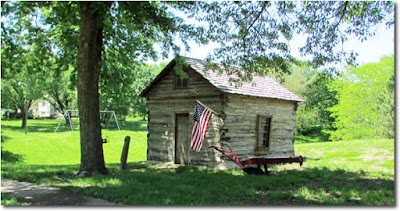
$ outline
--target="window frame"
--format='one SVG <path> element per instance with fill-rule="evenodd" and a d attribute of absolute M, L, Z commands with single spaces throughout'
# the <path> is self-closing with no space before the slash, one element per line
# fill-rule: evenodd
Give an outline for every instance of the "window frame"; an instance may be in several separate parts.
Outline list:
<path fill-rule="evenodd" d="M 184 70 L 186 71 L 184 71 L 187 76 L 186 78 L 182 77 L 175 73 L 174 74 L 174 89 L 187 89 L 189 85 L 189 76 L 188 71 Z M 186 80 L 186 85 L 185 83 Z"/>
<path fill-rule="evenodd" d="M 256 151 L 260 152 L 264 152 L 268 151 L 270 147 L 271 137 L 271 132 L 273 116 L 271 115 L 257 115 L 256 135 Z M 266 121 L 268 120 L 269 122 L 267 130 L 269 131 L 266 131 L 265 129 L 265 124 L 266 123 L 262 124 L 262 121 Z M 266 142 L 265 146 L 262 142 L 263 142 L 263 137 L 265 133 L 267 134 L 266 138 Z"/>

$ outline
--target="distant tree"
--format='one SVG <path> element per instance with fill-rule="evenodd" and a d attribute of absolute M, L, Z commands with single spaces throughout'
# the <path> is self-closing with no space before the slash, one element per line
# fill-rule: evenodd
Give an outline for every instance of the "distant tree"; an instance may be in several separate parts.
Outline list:
<path fill-rule="evenodd" d="M 280 77 L 280 82 L 288 89 L 303 99 L 304 101 L 299 103 L 296 114 L 296 134 L 304 134 L 317 124 L 318 116 L 314 109 L 308 107 L 306 91 L 307 87 L 307 83 L 310 79 L 310 73 L 311 65 L 304 63 L 297 65 L 292 65 L 290 69 L 290 73 L 288 73 Z"/>
<path fill-rule="evenodd" d="M 2 103 L 8 100 L 7 104 L 21 110 L 22 116 L 22 127 L 26 128 L 27 124 L 26 120 L 26 116 L 34 100 L 41 98 L 43 95 L 43 87 L 46 74 L 51 63 L 49 61 L 51 57 L 51 46 L 42 23 L 42 20 L 36 9 L 36 4 L 29 2 L 25 4 L 2 4 L 2 11 L 1 34 L 2 40 L 1 59 L 2 63 L 1 67 L 2 87 Z"/>
<path fill-rule="evenodd" d="M 300 64 L 295 64 L 291 65 L 290 72 L 286 74 L 279 80 L 278 81 L 292 92 L 301 97 L 301 98 L 305 98 L 306 97 L 304 93 L 305 93 L 307 88 L 306 86 L 308 81 L 311 77 L 311 67 L 308 63 L 304 62 Z"/>
<path fill-rule="evenodd" d="M 53 65 L 49 71 L 42 88 L 44 92 L 43 99 L 47 100 L 56 110 L 63 114 L 65 114 L 67 110 L 76 109 L 76 106 L 73 105 L 76 104 L 76 83 L 72 80 L 76 72 L 73 66 L 70 66 L 62 61 L 59 61 L 59 58 L 56 58 L 57 61 Z M 65 120 L 68 125 L 69 123 L 69 119 L 65 115 Z"/>
<path fill-rule="evenodd" d="M 133 105 L 132 107 L 135 113 L 136 114 L 142 117 L 143 120 L 145 120 L 147 116 L 147 108 L 146 99 L 142 97 L 139 96 L 141 93 L 150 83 L 161 71 L 166 65 L 165 63 L 162 63 L 158 65 L 150 65 L 146 64 L 141 66 L 141 71 L 137 71 L 137 72 L 134 89 L 133 87 L 132 91 L 133 90 L 135 94 Z"/>
<path fill-rule="evenodd" d="M 52 60 L 53 64 L 47 76 L 48 76 L 44 88 L 45 93 L 44 98 L 52 104 L 55 109 L 64 114 L 69 109 L 77 109 L 76 103 L 77 79 L 77 61 L 79 32 L 79 12 L 77 3 L 67 2 L 55 2 L 47 3 L 43 2 L 37 6 L 41 9 L 41 15 L 45 23 L 48 28 L 46 32 L 52 44 L 53 52 L 53 56 Z M 68 120 L 66 117 L 66 121 L 68 124 Z"/>
<path fill-rule="evenodd" d="M 334 78 L 333 75 L 328 72 L 321 70 L 312 68 L 312 66 L 306 62 L 300 62 L 302 65 L 292 65 L 290 73 L 282 77 L 284 86 L 297 95 L 301 97 L 304 101 L 298 104 L 296 119 L 296 132 L 299 134 L 305 135 L 316 127 L 327 129 L 333 129 L 332 126 L 334 119 L 331 115 L 329 108 L 337 104 L 336 96 L 334 91 L 328 88 L 329 85 Z"/>
<path fill-rule="evenodd" d="M 157 73 L 158 67 L 145 64 L 138 62 L 130 62 L 122 63 L 115 54 L 108 52 L 111 49 L 106 49 L 107 55 L 110 58 L 106 58 L 100 74 L 99 90 L 100 96 L 100 107 L 104 109 L 115 111 L 119 118 L 123 118 L 129 114 L 130 110 L 134 110 L 134 113 L 140 114 L 143 118 L 147 115 L 146 103 L 145 99 L 138 96 L 150 81 L 154 78 Z"/>
<path fill-rule="evenodd" d="M 334 80 L 334 76 L 327 72 L 322 71 L 314 70 L 311 76 L 305 85 L 306 85 L 306 89 L 303 93 L 306 97 L 306 108 L 309 110 L 315 110 L 317 116 L 316 120 L 318 125 L 328 129 L 333 129 L 333 123 L 335 119 L 333 118 L 332 113 L 329 109 L 334 106 L 338 103 L 336 97 L 336 91 L 329 89 L 330 83 Z"/>
<path fill-rule="evenodd" d="M 338 104 L 329 109 L 335 119 L 333 125 L 337 130 L 330 135 L 332 140 L 367 138 L 380 137 L 393 138 L 394 134 L 394 56 L 385 56 L 377 63 L 370 63 L 357 67 L 350 67 L 331 83 L 330 88 L 337 93 Z"/>

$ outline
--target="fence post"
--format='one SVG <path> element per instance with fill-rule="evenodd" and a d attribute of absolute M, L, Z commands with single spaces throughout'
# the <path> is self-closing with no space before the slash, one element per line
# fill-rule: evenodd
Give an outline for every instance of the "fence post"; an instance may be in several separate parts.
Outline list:
<path fill-rule="evenodd" d="M 120 165 L 119 169 L 120 171 L 126 169 L 127 165 L 127 160 L 129 148 L 130 140 L 130 136 L 126 136 L 124 140 L 124 145 L 122 151 L 120 162 L 121 162 Z"/>

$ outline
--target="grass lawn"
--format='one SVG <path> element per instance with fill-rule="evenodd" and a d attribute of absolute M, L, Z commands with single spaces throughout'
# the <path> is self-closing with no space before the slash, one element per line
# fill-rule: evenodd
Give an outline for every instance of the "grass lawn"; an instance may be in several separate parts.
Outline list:
<path fill-rule="evenodd" d="M 296 155 L 301 155 L 307 159 L 301 168 L 298 164 L 279 165 L 268 168 L 273 172 L 268 176 L 245 175 L 239 170 L 221 171 L 203 168 L 183 167 L 173 169 L 141 164 L 140 161 L 146 161 L 146 139 L 147 131 L 146 122 L 131 119 L 121 123 L 122 130 L 108 129 L 102 130 L 103 138 L 107 138 L 104 148 L 105 160 L 111 174 L 107 176 L 96 176 L 88 178 L 79 178 L 75 176 L 79 168 L 80 154 L 79 131 L 69 131 L 67 127 L 61 128 L 60 132 L 53 132 L 59 121 L 53 120 L 28 120 L 29 131 L 27 136 L 20 127 L 20 121 L 2 121 L 2 177 L 31 182 L 48 184 L 114 202 L 131 205 L 265 205 L 373 205 L 394 206 L 395 185 L 394 178 L 394 140 L 379 139 L 373 140 L 355 140 L 336 142 L 305 143 L 295 144 Z M 129 171 L 118 172 L 119 161 L 125 135 L 131 136 L 131 141 L 128 162 Z"/>

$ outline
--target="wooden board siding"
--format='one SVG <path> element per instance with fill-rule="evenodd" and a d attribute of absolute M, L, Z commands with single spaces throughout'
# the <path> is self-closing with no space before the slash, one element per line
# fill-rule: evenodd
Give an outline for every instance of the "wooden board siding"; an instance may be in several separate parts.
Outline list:
<path fill-rule="evenodd" d="M 163 73 L 150 88 L 146 89 L 147 105 L 149 111 L 148 130 L 148 148 L 147 159 L 152 161 L 175 162 L 176 145 L 176 117 L 180 114 L 188 114 L 190 133 L 192 128 L 194 108 L 197 99 L 220 114 L 222 118 L 216 116 L 212 117 L 204 144 L 200 152 L 192 151 L 188 154 L 190 165 L 198 165 L 211 167 L 224 168 L 234 166 L 223 155 L 208 147 L 212 145 L 220 146 L 221 141 L 228 143 L 240 157 L 287 157 L 295 155 L 293 144 L 296 119 L 296 113 L 297 101 L 279 100 L 261 97 L 252 97 L 240 94 L 224 93 L 213 85 L 199 73 L 190 68 L 189 73 L 188 88 L 174 89 L 174 74 L 173 69 Z M 271 116 L 270 140 L 268 149 L 256 150 L 257 130 L 257 118 L 259 116 Z"/>
<path fill-rule="evenodd" d="M 174 89 L 174 75 L 173 70 L 168 73 L 156 84 L 152 88 L 147 95 L 147 104 L 149 112 L 148 129 L 148 150 L 147 159 L 155 161 L 173 162 L 175 157 L 175 131 L 176 121 L 175 116 L 178 114 L 189 113 L 190 134 L 193 122 L 193 116 L 196 100 L 200 101 L 214 110 L 218 112 L 222 111 L 222 107 L 220 99 L 221 94 L 219 90 L 213 86 L 199 74 L 193 71 L 189 72 L 190 77 L 188 83 L 188 88 L 182 89 Z M 201 165 L 212 166 L 219 162 L 219 157 L 208 147 L 220 141 L 220 132 L 221 122 L 219 118 L 214 116 L 211 120 L 208 132 L 201 151 L 197 153 L 191 150 L 189 154 L 190 165 Z"/>
<path fill-rule="evenodd" d="M 296 118 L 295 111 L 295 102 L 252 97 L 241 95 L 229 94 L 227 102 L 224 111 L 226 115 L 224 122 L 224 128 L 229 130 L 224 135 L 223 139 L 233 148 L 238 155 L 246 157 L 253 157 L 257 156 L 262 157 L 285 157 L 294 156 L 294 150 L 293 143 Z M 256 137 L 257 115 L 268 115 L 272 116 L 270 141 L 270 145 L 268 151 L 256 151 Z"/>

